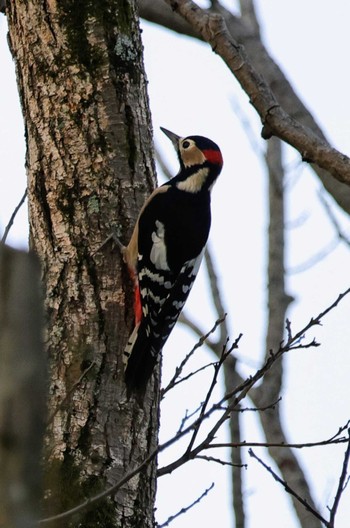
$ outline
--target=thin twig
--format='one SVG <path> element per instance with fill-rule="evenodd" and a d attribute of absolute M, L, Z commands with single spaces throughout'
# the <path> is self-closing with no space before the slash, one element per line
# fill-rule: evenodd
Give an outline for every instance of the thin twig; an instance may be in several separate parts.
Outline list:
<path fill-rule="evenodd" d="M 279 397 L 278 399 L 270 404 L 264 406 L 248 407 L 241 407 L 236 411 L 240 413 L 249 412 L 264 412 L 268 410 L 272 410 L 282 401 L 282 397 Z"/>
<path fill-rule="evenodd" d="M 350 455 L 350 429 L 348 432 L 348 443 L 347 448 L 345 452 L 343 463 L 342 470 L 339 480 L 337 491 L 334 500 L 333 505 L 330 511 L 329 527 L 332 528 L 334 527 L 334 523 L 340 500 L 343 492 L 347 484 L 347 473 Z"/>
<path fill-rule="evenodd" d="M 59 514 L 37 521 L 38 526 L 45 526 L 53 522 L 64 520 L 69 518 L 75 514 L 80 513 L 89 509 L 98 502 L 107 497 L 113 494 L 118 490 L 133 477 L 139 473 L 145 467 L 157 456 L 159 449 L 155 449 L 144 461 L 128 473 L 114 485 L 108 488 L 104 491 L 76 506 Z"/>
<path fill-rule="evenodd" d="M 287 340 L 285 344 L 281 343 L 277 352 L 271 352 L 262 368 L 239 385 L 224 395 L 222 399 L 211 407 L 201 418 L 197 418 L 202 422 L 206 419 L 213 413 L 221 409 L 224 402 L 231 402 L 226 410 L 209 432 L 206 437 L 195 449 L 187 450 L 176 460 L 158 470 L 157 475 L 162 476 L 170 473 L 188 461 L 194 459 L 202 450 L 207 449 L 212 442 L 221 426 L 229 419 L 230 415 L 237 406 L 246 396 L 252 388 L 266 373 L 281 356 L 292 349 L 302 349 L 319 345 L 313 340 L 309 343 L 303 344 L 302 341 L 306 332 L 316 325 L 320 324 L 322 318 L 338 305 L 345 296 L 350 292 L 350 288 L 338 296 L 336 300 L 315 318 L 311 318 L 309 322 L 298 332 Z M 231 348 L 237 348 L 241 336 L 239 336 L 233 344 Z M 196 422 L 192 425 L 194 430 L 199 426 Z"/>
<path fill-rule="evenodd" d="M 132 478 L 140 472 L 159 454 L 166 449 L 191 432 L 196 424 L 192 424 L 153 450 L 149 456 L 145 458 L 143 462 L 130 471 L 115 484 L 102 492 L 86 500 L 80 504 L 59 514 L 37 521 L 38 526 L 45 526 L 49 524 L 60 520 L 67 519 L 76 514 L 87 510 L 100 501 L 105 498 L 116 493 L 118 490 Z M 211 408 L 203 419 L 209 417 L 213 411 Z"/>
<path fill-rule="evenodd" d="M 18 212 L 22 206 L 27 196 L 27 189 L 25 189 L 25 191 L 20 201 L 14 210 L 6 227 L 2 238 L 0 242 L 0 244 L 5 244 L 7 237 L 12 226 L 14 222 L 16 216 Z"/>
<path fill-rule="evenodd" d="M 177 434 L 181 433 L 181 432 L 184 428 L 185 425 L 187 421 L 197 414 L 201 408 L 202 404 L 200 404 L 196 410 L 190 413 L 189 414 L 188 409 L 186 409 L 185 416 L 182 418 L 180 426 L 177 432 Z"/>
<path fill-rule="evenodd" d="M 288 338 L 289 341 L 292 337 L 292 335 L 291 322 L 287 317 L 285 324 L 286 329 Z"/>
<path fill-rule="evenodd" d="M 186 310 L 182 311 L 179 317 L 178 322 L 188 327 L 198 338 L 198 339 L 202 337 L 205 333 L 201 327 L 193 320 L 189 318 L 186 312 Z M 206 341 L 207 346 L 212 350 L 215 350 L 216 344 L 216 342 L 209 339 L 209 336 Z"/>
<path fill-rule="evenodd" d="M 335 307 L 350 292 L 350 288 L 339 295 L 335 301 L 315 318 L 311 318 L 308 324 L 294 336 L 291 337 L 283 347 L 282 344 L 276 353 L 270 355 L 262 368 L 227 394 L 216 403 L 201 416 L 201 422 L 208 419 L 212 414 L 220 409 L 225 401 L 231 401 L 231 404 L 212 428 L 202 443 L 189 453 L 172 463 L 165 467 L 158 470 L 158 476 L 169 473 L 189 460 L 194 458 L 211 444 L 221 426 L 229 417 L 234 408 L 245 398 L 249 391 L 264 375 L 272 366 L 278 358 L 289 350 L 287 346 L 292 346 L 294 342 L 299 340 L 313 325 L 320 324 L 321 319 Z M 194 423 L 190 424 L 184 429 L 164 443 L 160 445 L 140 464 L 130 471 L 114 485 L 97 495 L 88 499 L 79 505 L 57 515 L 38 521 L 39 526 L 44 526 L 58 520 L 66 519 L 77 513 L 80 513 L 105 498 L 116 493 L 121 487 L 144 468 L 160 453 L 194 430 L 198 427 L 198 418 Z M 241 336 L 239 336 L 227 352 L 237 347 Z M 301 343 L 300 348 L 305 347 Z"/>
<path fill-rule="evenodd" d="M 294 346 L 294 343 L 299 344 L 301 339 L 303 339 L 306 332 L 312 327 L 321 324 L 321 320 L 342 301 L 344 297 L 346 297 L 350 292 L 350 288 L 338 295 L 337 299 L 323 311 L 314 318 L 311 318 L 308 324 L 301 330 L 287 340 L 286 344 L 282 348 L 288 347 L 290 349 L 291 347 L 296 348 L 299 346 Z M 305 348 L 308 346 L 318 346 L 318 343 L 309 343 L 311 344 L 300 346 L 299 348 Z"/>
<path fill-rule="evenodd" d="M 315 442 L 300 443 L 276 442 L 252 442 L 246 441 L 235 443 L 230 442 L 220 443 L 211 443 L 208 449 L 226 448 L 229 447 L 233 448 L 242 447 L 265 447 L 269 448 L 273 447 L 298 449 L 309 448 L 339 444 L 347 443 L 349 438 L 341 437 L 340 438 Z"/>
<path fill-rule="evenodd" d="M 318 193 L 319 201 L 320 199 L 321 203 L 325 209 L 327 215 L 336 233 L 339 240 L 350 246 L 350 239 L 342 230 L 337 219 L 336 218 L 331 207 L 328 202 L 325 198 L 323 193 L 320 190 Z"/>
<path fill-rule="evenodd" d="M 247 464 L 234 464 L 231 462 L 216 458 L 216 457 L 201 455 L 197 455 L 196 459 L 201 459 L 209 462 L 213 462 L 217 463 L 221 465 L 227 465 L 233 467 L 237 467 L 246 468 L 248 467 Z"/>
<path fill-rule="evenodd" d="M 125 247 L 121 241 L 120 242 L 120 238 L 119 229 L 116 227 L 111 227 L 111 232 L 93 252 L 92 255 L 93 256 L 99 252 L 106 244 L 112 240 L 114 242 L 121 252 L 123 254 Z"/>
<path fill-rule="evenodd" d="M 168 518 L 167 521 L 160 525 L 158 525 L 158 528 L 163 528 L 168 527 L 170 523 L 181 515 L 182 515 L 186 513 L 192 508 L 200 502 L 213 488 L 215 484 L 213 483 L 212 483 L 209 488 L 208 488 L 193 502 L 188 506 L 181 509 L 180 511 L 173 515 Z"/>
<path fill-rule="evenodd" d="M 316 510 L 312 507 L 311 507 L 309 503 L 301 497 L 289 486 L 287 482 L 282 479 L 273 471 L 271 467 L 266 464 L 254 453 L 250 448 L 248 452 L 251 457 L 256 459 L 273 477 L 275 480 L 283 486 L 287 493 L 291 495 L 303 505 L 307 511 L 311 513 L 323 523 L 328 527 L 329 525 L 328 521 Z"/>
<path fill-rule="evenodd" d="M 171 389 L 172 389 L 182 372 L 185 366 L 189 360 L 193 355 L 197 349 L 201 347 L 205 342 L 208 337 L 215 332 L 217 328 L 224 320 L 226 315 L 221 318 L 217 320 L 211 330 L 206 334 L 201 336 L 198 341 L 186 356 L 180 364 L 176 369 L 174 374 L 167 386 L 161 391 L 161 397 L 163 398 L 166 393 Z"/>
<path fill-rule="evenodd" d="M 202 406 L 199 418 L 198 418 L 196 427 L 195 427 L 191 438 L 185 454 L 191 452 L 193 446 L 201 425 L 203 422 L 202 418 L 205 414 L 213 391 L 216 385 L 219 373 L 223 364 L 225 360 L 231 352 L 231 348 L 227 350 L 227 341 L 224 347 L 223 347 L 221 356 L 214 369 L 214 373 L 213 378 L 205 399 Z"/>
<path fill-rule="evenodd" d="M 172 389 L 182 383 L 187 381 L 192 378 L 192 377 L 205 370 L 216 365 L 217 361 L 213 361 L 213 362 L 208 363 L 191 372 L 187 375 L 180 378 L 173 383 L 171 387 L 166 387 L 166 392 L 168 392 L 168 390 Z"/>

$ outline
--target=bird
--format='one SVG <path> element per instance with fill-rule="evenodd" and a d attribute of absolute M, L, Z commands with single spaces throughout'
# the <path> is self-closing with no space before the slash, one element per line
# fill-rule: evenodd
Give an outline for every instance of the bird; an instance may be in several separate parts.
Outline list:
<path fill-rule="evenodd" d="M 156 364 L 160 359 L 161 352 L 178 318 L 190 292 L 199 269 L 209 234 L 211 222 L 211 191 L 223 167 L 223 157 L 217 144 L 208 138 L 198 135 L 182 137 L 160 126 L 162 131 L 171 141 L 176 151 L 180 167 L 176 176 L 154 190 L 141 209 L 128 245 L 122 247 L 123 258 L 128 267 L 134 283 L 134 305 L 135 325 L 124 351 L 124 361 L 126 366 L 124 375 L 128 397 L 133 393 L 143 395 Z"/>

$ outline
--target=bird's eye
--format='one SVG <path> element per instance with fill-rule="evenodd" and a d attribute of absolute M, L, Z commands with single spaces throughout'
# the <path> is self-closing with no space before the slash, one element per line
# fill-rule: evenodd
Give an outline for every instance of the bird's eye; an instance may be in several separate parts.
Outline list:
<path fill-rule="evenodd" d="M 186 140 L 182 143 L 182 147 L 185 149 L 186 149 L 190 146 L 190 142 L 187 140 Z"/>

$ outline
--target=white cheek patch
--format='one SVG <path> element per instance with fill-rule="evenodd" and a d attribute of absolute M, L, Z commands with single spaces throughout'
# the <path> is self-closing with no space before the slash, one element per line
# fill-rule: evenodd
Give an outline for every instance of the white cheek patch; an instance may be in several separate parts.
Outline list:
<path fill-rule="evenodd" d="M 185 180 L 177 183 L 177 187 L 181 190 L 188 192 L 195 193 L 199 192 L 203 187 L 204 183 L 207 178 L 209 174 L 208 168 L 202 168 L 190 176 Z"/>
<path fill-rule="evenodd" d="M 164 224 L 157 220 L 156 223 L 156 231 L 152 233 L 152 241 L 153 243 L 150 254 L 150 261 L 154 264 L 155 268 L 161 270 L 170 271 L 167 261 L 167 255 L 165 243 L 164 239 L 165 233 Z"/>

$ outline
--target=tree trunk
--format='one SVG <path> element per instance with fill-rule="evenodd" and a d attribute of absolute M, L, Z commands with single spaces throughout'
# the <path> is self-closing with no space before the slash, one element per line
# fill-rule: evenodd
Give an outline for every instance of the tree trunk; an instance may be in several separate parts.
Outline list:
<path fill-rule="evenodd" d="M 282 159 L 282 145 L 280 140 L 276 138 L 271 138 L 267 145 L 266 161 L 269 174 L 269 216 L 270 220 L 268 232 L 269 251 L 268 260 L 268 318 L 266 338 L 266 360 L 272 350 L 277 350 L 283 340 L 285 324 L 285 317 L 288 306 L 292 299 L 285 291 L 284 253 L 285 249 L 285 221 L 284 204 L 285 184 L 284 171 Z M 269 453 L 279 469 L 284 480 L 311 506 L 316 509 L 308 482 L 301 466 L 292 449 L 285 446 L 281 447 L 269 446 Z M 265 375 L 262 383 L 258 388 L 250 392 L 254 404 L 263 408 L 274 404 L 280 396 L 283 384 L 283 358 L 280 358 Z M 261 423 L 267 443 L 288 443 L 280 415 L 280 404 L 260 412 Z M 306 528 L 321 528 L 321 523 L 315 516 L 305 509 L 299 501 L 292 497 L 293 505 L 301 527 Z"/>
<path fill-rule="evenodd" d="M 46 294 L 47 326 L 46 344 L 50 362 L 50 389 L 48 430 L 46 440 L 46 488 L 44 512 L 51 515 L 76 505 L 118 481 L 126 472 L 144 460 L 157 444 L 158 418 L 158 377 L 157 373 L 141 407 L 134 399 L 127 401 L 123 378 L 122 352 L 133 322 L 131 286 L 119 252 L 111 241 L 100 247 L 114 226 L 118 231 L 123 242 L 127 241 L 142 203 L 155 184 L 150 118 L 139 28 L 134 0 L 105 0 L 98 2 L 55 0 L 24 2 L 12 0 L 8 10 L 10 44 L 15 61 L 26 131 L 30 236 L 31 245 L 41 260 Z M 110 527 L 153 526 L 155 486 L 154 462 L 113 496 L 106 500 L 95 510 L 58 526 Z"/>

